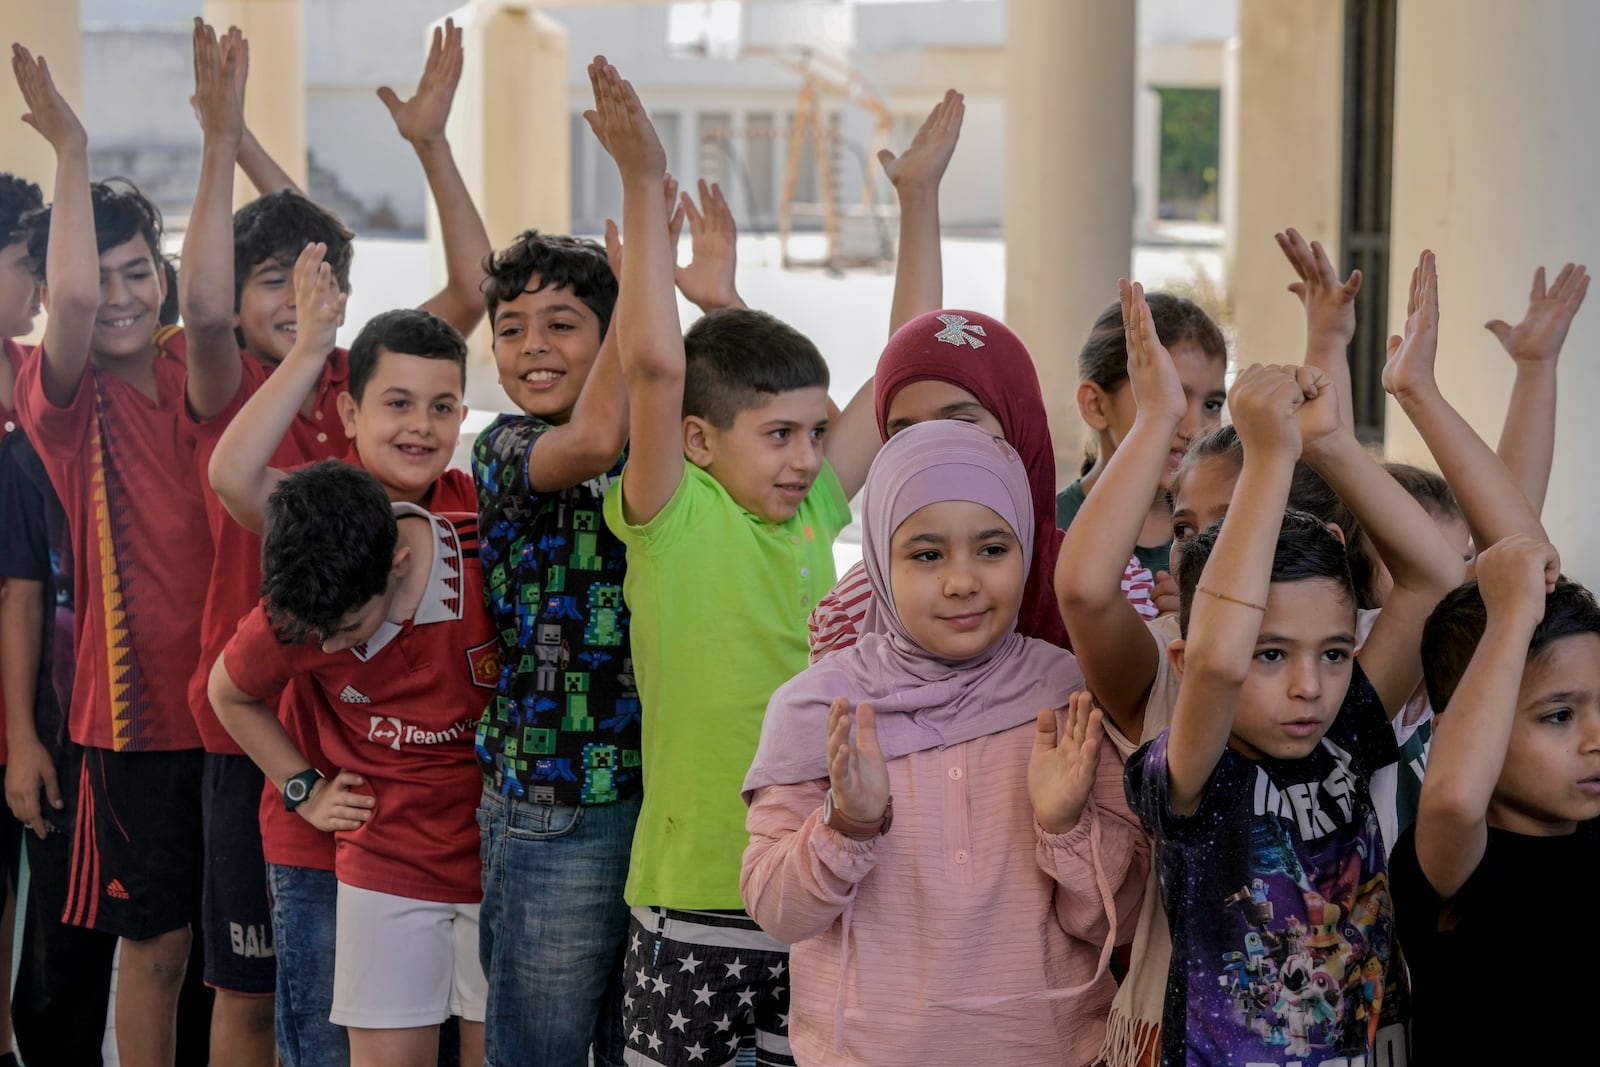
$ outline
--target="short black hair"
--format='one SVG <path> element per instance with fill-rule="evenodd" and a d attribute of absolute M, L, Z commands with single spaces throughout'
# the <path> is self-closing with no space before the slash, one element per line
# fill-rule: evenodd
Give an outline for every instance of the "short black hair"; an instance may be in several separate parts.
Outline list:
<path fill-rule="evenodd" d="M 768 313 L 742 308 L 725 308 L 711 312 L 696 322 L 684 336 L 686 369 L 682 415 L 701 417 L 722 430 L 733 425 L 738 413 L 757 406 L 769 397 L 804 388 L 829 387 L 829 369 L 814 344 L 797 330 Z"/>
<path fill-rule="evenodd" d="M 1357 606 L 1365 610 L 1380 607 L 1373 587 L 1375 583 L 1374 550 L 1358 519 L 1328 483 L 1303 460 L 1296 463 L 1288 498 L 1288 507 L 1314 515 L 1320 522 L 1337 524 L 1344 537 L 1343 548 L 1347 559 Z"/>
<path fill-rule="evenodd" d="M 536 275 L 540 282 L 534 291 L 570 287 L 574 295 L 597 316 L 602 338 L 608 330 L 618 292 L 618 284 L 602 246 L 594 241 L 569 236 L 541 234 L 535 230 L 527 230 L 516 237 L 506 248 L 488 254 L 483 265 L 485 276 L 482 286 L 491 326 L 499 304 L 514 300 L 527 289 L 531 279 Z"/>
<path fill-rule="evenodd" d="M 387 589 L 398 537 L 397 524 L 385 490 L 371 474 L 357 467 L 335 460 L 325 460 L 288 475 L 267 500 L 262 543 L 262 595 L 278 641 L 295 645 L 314 635 L 329 635 L 336 631 L 341 619 Z"/>
<path fill-rule="evenodd" d="M 349 349 L 349 391 L 358 403 L 362 400 L 364 389 L 374 373 L 379 359 L 384 351 L 435 359 L 454 361 L 460 369 L 464 390 L 466 373 L 467 347 L 461 335 L 451 324 L 423 309 L 394 309 L 375 316 L 366 323 Z"/>
<path fill-rule="evenodd" d="M 1475 653 L 1487 625 L 1487 613 L 1476 579 L 1448 593 L 1433 610 L 1423 630 L 1421 647 L 1424 681 L 1430 703 L 1436 712 L 1444 712 Z M 1532 662 L 1550 643 L 1565 637 L 1588 633 L 1600 635 L 1600 604 L 1585 586 L 1562 576 L 1557 581 L 1554 590 L 1546 595 L 1544 617 L 1534 630 L 1527 658 Z"/>
<path fill-rule="evenodd" d="M 43 208 L 44 203 L 42 191 L 38 185 L 16 175 L 6 172 L 0 172 L 0 247 L 7 246 L 26 236 L 21 232 L 23 219 L 29 214 Z"/>
<path fill-rule="evenodd" d="M 1401 462 L 1385 462 L 1383 467 L 1434 520 L 1464 520 L 1464 513 L 1445 478 L 1439 473 Z"/>
<path fill-rule="evenodd" d="M 1318 516 L 1291 509 L 1285 511 L 1274 552 L 1270 580 L 1274 583 L 1321 579 L 1334 580 L 1355 601 L 1354 589 L 1343 546 Z M 1180 594 L 1179 630 L 1187 638 L 1194 596 L 1204 568 L 1214 549 L 1223 520 L 1196 536 L 1184 547 L 1178 563 L 1177 576 Z"/>
<path fill-rule="evenodd" d="M 291 188 L 262 196 L 239 209 L 233 217 L 235 307 L 237 311 L 243 287 L 251 271 L 266 261 L 274 261 L 287 272 L 291 270 L 307 244 L 320 242 L 326 245 L 325 259 L 340 290 L 349 292 L 349 277 L 353 254 L 353 233 L 333 214 Z"/>
<path fill-rule="evenodd" d="M 162 256 L 163 223 L 159 209 L 132 183 L 122 177 L 91 184 L 91 196 L 97 251 L 102 254 L 137 237 L 143 237 L 159 270 Z M 36 278 L 44 282 L 52 207 L 47 207 L 28 215 L 23 222 L 31 268 Z"/>

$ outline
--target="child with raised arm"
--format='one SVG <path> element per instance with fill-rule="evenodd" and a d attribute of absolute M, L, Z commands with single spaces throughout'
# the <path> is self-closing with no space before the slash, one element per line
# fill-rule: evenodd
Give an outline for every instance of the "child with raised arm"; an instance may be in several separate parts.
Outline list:
<path fill-rule="evenodd" d="M 630 1064 L 732 1063 L 741 1044 L 755 1043 L 758 1063 L 788 1063 L 786 951 L 741 910 L 738 864 L 747 840 L 739 794 L 771 692 L 806 665 L 805 618 L 834 577 L 831 542 L 849 520 L 848 497 L 860 486 L 875 448 L 864 389 L 838 419 L 830 419 L 827 367 L 811 342 L 770 316 L 733 307 L 712 313 L 681 335 L 673 292 L 673 258 L 661 195 L 666 155 L 633 90 L 599 57 L 590 68 L 597 108 L 586 115 L 623 177 L 625 249 L 616 324 L 630 413 L 629 462 L 605 498 L 605 520 L 628 549 L 624 591 L 632 616 L 633 659 L 644 715 L 642 738 L 645 797 L 634 839 L 626 896 L 632 908 L 624 1015 Z"/>
<path fill-rule="evenodd" d="M 484 605 L 473 514 L 441 515 L 390 497 L 371 475 L 340 461 L 326 460 L 282 478 L 268 501 L 263 543 L 263 601 L 241 624 L 214 667 L 210 691 L 219 719 L 280 791 L 285 809 L 336 837 L 337 931 L 332 1021 L 348 1028 L 351 1067 L 432 1067 L 438 1060 L 439 1024 L 454 1014 L 461 1018 L 461 1062 L 480 1063 L 486 984 L 477 954 L 481 870 L 474 813 L 481 791 L 471 737 L 498 664 L 498 650 Z M 291 681 L 313 691 L 325 768 L 313 766 L 268 704 Z M 319 301 L 336 292 L 324 266 Z"/>
<path fill-rule="evenodd" d="M 1164 1063 L 1324 1063 L 1385 1054 L 1401 993 L 1381 838 L 1368 787 L 1372 774 L 1398 754 L 1388 720 L 1410 694 L 1420 673 L 1418 642 L 1425 615 L 1461 573 L 1459 561 L 1443 561 L 1442 540 L 1427 517 L 1380 468 L 1369 485 L 1354 461 L 1361 451 L 1339 419 L 1337 396 L 1326 376 L 1314 368 L 1254 367 L 1241 372 L 1229 399 L 1244 450 L 1243 470 L 1219 534 L 1203 533 L 1188 545 L 1179 568 L 1182 639 L 1170 651 L 1182 679 L 1171 726 L 1128 761 L 1128 799 L 1152 834 L 1174 949 L 1161 1036 Z M 1342 492 L 1394 513 L 1368 530 L 1394 575 L 1394 589 L 1356 665 L 1355 600 L 1341 544 L 1319 520 L 1282 508 L 1301 451 L 1333 472 L 1344 465 L 1357 468 Z"/>
<path fill-rule="evenodd" d="M 1033 554 L 1032 490 L 1016 450 L 987 430 L 942 419 L 913 426 L 892 437 L 876 459 L 864 493 L 864 550 L 882 627 L 803 672 L 774 693 L 744 792 L 750 806 L 741 891 L 749 911 L 773 937 L 791 944 L 791 1039 L 797 1062 L 808 1064 L 959 1063 L 1088 1064 L 1097 1058 L 1114 984 L 1106 968 L 1114 941 L 1128 937 L 1148 863 L 1148 844 L 1121 797 L 1121 765 L 1113 759 L 1071 654 L 1015 630 Z"/>
<path fill-rule="evenodd" d="M 1514 958 L 1533 973 L 1565 976 L 1577 991 L 1593 987 L 1571 970 L 1600 950 L 1595 925 L 1573 920 L 1573 909 L 1585 906 L 1600 875 L 1600 606 L 1584 587 L 1558 575 L 1559 561 L 1552 545 L 1516 535 L 1490 547 L 1477 559 L 1477 579 L 1446 596 L 1429 618 L 1423 640 L 1426 683 L 1439 716 L 1416 823 L 1402 838 L 1390 862 L 1399 928 L 1415 989 L 1414 1060 L 1420 1063 L 1572 1063 L 1586 1059 L 1589 1043 L 1581 1027 L 1549 1023 L 1550 983 L 1489 981 L 1482 973 L 1486 962 Z"/>

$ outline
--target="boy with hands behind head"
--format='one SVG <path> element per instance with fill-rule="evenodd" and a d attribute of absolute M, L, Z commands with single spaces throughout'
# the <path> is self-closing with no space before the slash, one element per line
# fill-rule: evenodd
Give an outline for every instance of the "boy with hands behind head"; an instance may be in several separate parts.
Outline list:
<path fill-rule="evenodd" d="M 1314 1049 L 1331 1058 L 1371 1057 L 1400 1005 L 1381 835 L 1369 792 L 1370 777 L 1398 755 L 1388 720 L 1410 695 L 1420 670 L 1418 640 L 1428 610 L 1461 573 L 1425 512 L 1360 450 L 1339 416 L 1336 393 L 1318 369 L 1253 367 L 1241 372 L 1229 400 L 1244 452 L 1243 468 L 1220 532 L 1201 534 L 1186 548 L 1179 567 L 1183 639 L 1170 649 L 1181 680 L 1172 726 L 1128 761 L 1129 802 L 1153 835 L 1174 947 L 1162 1033 L 1164 1063 L 1315 1062 Z M 1336 534 L 1311 517 L 1282 509 L 1301 453 L 1366 520 L 1376 512 L 1371 537 L 1395 576 L 1395 589 L 1355 666 L 1355 602 L 1349 570 Z"/>
<path fill-rule="evenodd" d="M 1600 953 L 1595 924 L 1572 920 L 1600 880 L 1600 606 L 1585 588 L 1559 575 L 1559 559 L 1551 544 L 1517 535 L 1493 545 L 1477 558 L 1477 580 L 1449 593 L 1429 618 L 1423 641 L 1428 690 L 1439 713 L 1415 826 L 1402 836 L 1391 860 L 1396 908 L 1416 991 L 1413 1046 L 1418 1062 L 1576 1062 L 1588 1046 L 1580 1028 L 1555 1020 L 1520 1026 L 1549 1012 L 1550 983 L 1485 981 L 1484 961 L 1514 958 L 1534 974 L 1572 976 L 1574 967 Z"/>
<path fill-rule="evenodd" d="M 633 906 L 625 1019 L 630 1064 L 732 1063 L 740 1044 L 755 1043 L 759 1063 L 791 1063 L 784 1017 L 787 1011 L 786 952 L 742 912 L 738 872 L 747 838 L 739 787 L 755 751 L 764 711 L 773 689 L 806 666 L 806 616 L 834 578 L 830 542 L 850 520 L 847 499 L 862 483 L 877 442 L 864 389 L 844 416 L 843 457 L 830 437 L 826 366 L 807 339 L 768 315 L 736 308 L 717 310 L 682 336 L 673 291 L 673 254 L 660 193 L 666 162 L 661 144 L 632 88 L 599 56 L 590 68 L 597 108 L 585 116 L 622 172 L 626 245 L 616 324 L 630 413 L 630 461 L 605 499 L 605 520 L 629 550 L 625 594 L 633 615 L 631 638 L 644 716 L 642 742 L 647 791 L 634 839 L 626 899 Z M 840 474 L 823 460 L 838 457 Z"/>

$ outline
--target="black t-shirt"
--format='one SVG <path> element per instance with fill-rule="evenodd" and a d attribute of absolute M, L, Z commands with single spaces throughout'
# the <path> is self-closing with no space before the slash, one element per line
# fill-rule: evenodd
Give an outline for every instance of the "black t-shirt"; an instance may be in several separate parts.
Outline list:
<path fill-rule="evenodd" d="M 1600 819 L 1580 824 L 1575 834 L 1539 838 L 1490 827 L 1483 860 L 1451 900 L 1442 902 L 1418 866 L 1414 827 L 1402 834 L 1389 861 L 1398 935 L 1410 968 L 1413 991 L 1412 1064 L 1426 1067 L 1436 1064 L 1572 1064 L 1596 1061 L 1595 1038 L 1585 1019 L 1600 997 L 1600 980 L 1595 970 L 1600 954 L 1600 924 L 1590 912 L 1600 895 Z"/>

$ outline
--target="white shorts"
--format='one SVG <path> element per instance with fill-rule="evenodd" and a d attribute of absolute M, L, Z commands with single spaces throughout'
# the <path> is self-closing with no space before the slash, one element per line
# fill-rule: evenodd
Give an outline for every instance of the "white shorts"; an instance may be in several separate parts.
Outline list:
<path fill-rule="evenodd" d="M 339 1025 L 369 1029 L 397 1029 L 440 1024 L 453 1014 L 478 1023 L 486 1018 L 487 982 L 479 958 L 479 905 L 443 903 L 385 894 L 340 883 L 337 888 L 337 925 L 333 1004 L 329 1021 Z"/>

